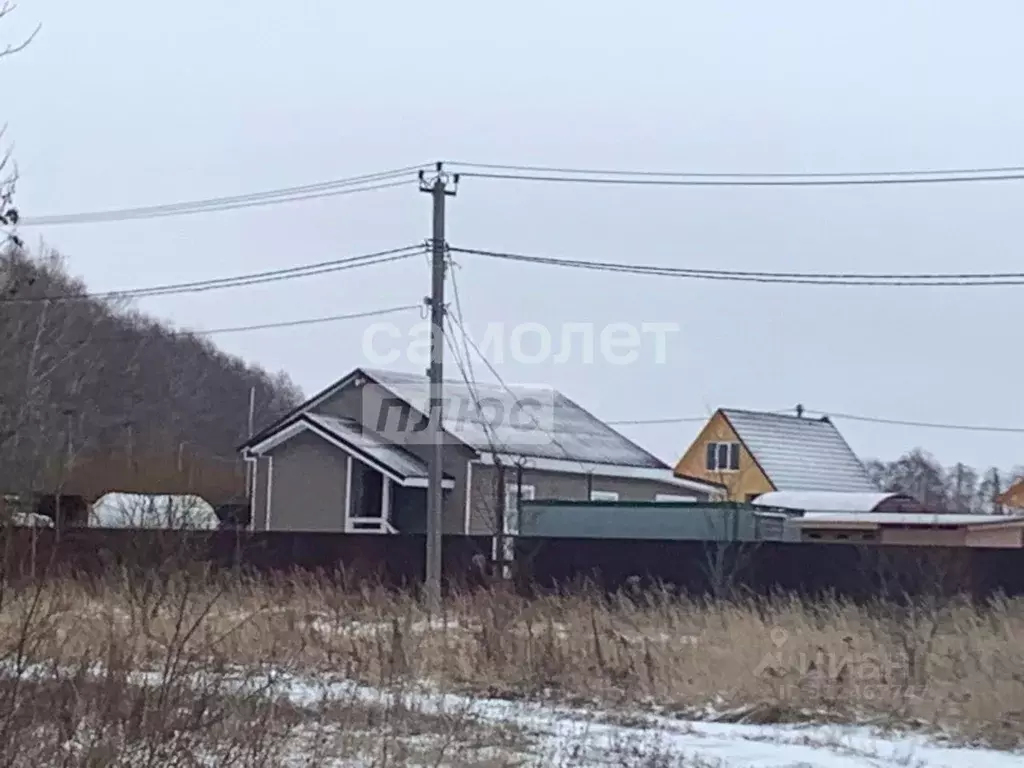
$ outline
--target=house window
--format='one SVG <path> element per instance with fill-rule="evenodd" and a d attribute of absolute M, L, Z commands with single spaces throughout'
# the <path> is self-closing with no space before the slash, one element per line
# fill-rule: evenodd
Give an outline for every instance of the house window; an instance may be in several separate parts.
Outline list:
<path fill-rule="evenodd" d="M 535 486 L 527 485 L 518 486 L 514 484 L 506 485 L 505 494 L 504 527 L 504 533 L 510 535 L 519 534 L 519 497 L 524 501 L 535 499 Z"/>
<path fill-rule="evenodd" d="M 706 453 L 706 470 L 710 472 L 735 471 L 739 470 L 739 462 L 740 446 L 738 442 L 713 442 L 707 444 Z"/>
<path fill-rule="evenodd" d="M 590 492 L 590 501 L 607 502 L 615 502 L 619 501 L 619 492 L 594 490 Z"/>

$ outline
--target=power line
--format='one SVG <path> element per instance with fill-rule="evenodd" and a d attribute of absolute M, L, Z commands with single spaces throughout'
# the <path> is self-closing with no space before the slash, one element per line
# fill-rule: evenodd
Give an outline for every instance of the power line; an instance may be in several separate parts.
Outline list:
<path fill-rule="evenodd" d="M 1002 175 L 1011 174 L 1024 174 L 1024 166 L 978 167 L 951 169 L 902 169 L 891 171 L 782 172 L 704 172 L 607 169 L 529 165 L 494 164 L 457 161 L 448 161 L 448 165 L 464 168 L 499 171 L 568 175 L 623 177 L 645 177 L 689 179 L 765 179 L 872 178 L 934 176 L 946 177 Z"/>
<path fill-rule="evenodd" d="M 462 354 L 449 338 L 451 334 L 445 336 L 467 387 L 473 400 L 475 407 L 483 422 L 485 431 L 492 454 L 496 457 L 499 452 L 496 443 L 500 441 L 496 432 L 491 424 L 484 418 L 477 387 L 477 381 L 472 362 L 472 354 L 470 350 L 467 333 L 463 332 L 462 337 L 463 349 L 465 353 L 465 366 L 462 358 Z M 445 314 L 450 330 L 455 323 L 461 329 L 463 325 L 463 315 L 460 295 L 453 262 L 450 271 L 457 317 L 454 324 L 450 314 Z M 507 450 L 507 446 L 502 443 L 502 448 Z"/>
<path fill-rule="evenodd" d="M 993 433 L 1024 434 L 1024 427 L 1010 427 L 986 425 L 963 424 L 919 421 L 894 419 L 835 412 L 825 412 L 808 409 L 807 413 L 852 421 L 889 425 L 936 429 Z"/>
<path fill-rule="evenodd" d="M 1019 434 L 1024 434 L 1024 427 L 1012 427 L 934 422 L 907 420 L 808 409 L 803 412 L 809 415 L 824 416 L 834 419 L 880 424 L 885 425 L 973 432 Z M 693 422 L 707 422 L 709 416 L 684 416 L 675 417 L 644 419 L 630 419 L 614 420 L 606 422 L 609 426 L 631 426 L 671 424 Z"/>
<path fill-rule="evenodd" d="M 240 275 L 229 277 L 95 293 L 62 294 L 46 296 L 9 296 L 0 298 L 0 304 L 45 302 L 56 301 L 106 300 L 149 297 L 202 292 L 255 285 L 343 271 L 368 266 L 372 266 L 408 258 L 422 252 L 423 245 L 411 245 L 398 248 L 352 256 L 305 265 Z"/>
<path fill-rule="evenodd" d="M 478 355 L 507 394 L 515 398 L 517 397 L 515 393 L 506 383 L 496 369 L 482 352 L 458 320 L 452 320 L 449 314 L 449 318 L 459 330 L 463 338 Z M 576 461 L 585 472 L 589 471 L 587 465 L 579 459 L 574 459 L 571 454 L 551 430 L 544 430 L 533 415 L 529 414 L 535 428 L 540 429 L 546 432 L 551 441 L 559 450 L 568 461 Z"/>
<path fill-rule="evenodd" d="M 345 314 L 306 318 L 284 321 L 206 329 L 191 329 L 171 330 L 165 329 L 161 332 L 162 336 L 177 338 L 192 336 L 206 337 L 216 335 L 288 328 L 331 323 L 398 313 L 420 308 L 420 304 L 411 304 L 375 310 Z M 131 343 L 144 344 L 149 340 L 144 332 L 140 335 L 132 335 L 132 328 L 125 328 L 123 334 L 94 337 L 88 337 L 75 343 L 78 347 L 99 344 Z"/>
<path fill-rule="evenodd" d="M 155 218 L 232 210 L 353 194 L 400 186 L 416 182 L 416 171 L 425 166 L 407 166 L 376 173 L 234 196 L 224 196 L 165 204 L 65 214 L 30 216 L 19 219 L 19 225 L 32 226 L 97 223 Z"/>
<path fill-rule="evenodd" d="M 175 335 L 189 335 L 204 336 L 296 327 L 331 323 L 349 320 L 380 316 L 413 310 L 421 308 L 421 304 L 410 304 L 377 310 L 346 314 L 315 317 L 284 321 L 200 330 L 189 330 L 175 331 Z"/>
<path fill-rule="evenodd" d="M 641 419 L 629 419 L 606 421 L 605 423 L 610 426 L 625 426 L 654 425 L 694 422 L 706 422 L 711 417 L 707 416 L 694 416 L 692 417 L 676 417 Z"/>
<path fill-rule="evenodd" d="M 998 174 L 937 175 L 933 176 L 894 176 L 863 178 L 854 177 L 836 178 L 818 178 L 814 177 L 788 178 L 754 177 L 730 178 L 724 176 L 713 178 L 670 178 L 647 176 L 614 176 L 476 171 L 463 171 L 458 174 L 463 178 L 605 185 L 680 187 L 785 187 L 812 186 L 864 186 L 926 184 L 949 184 L 953 183 L 1015 181 L 1024 180 L 1024 172 Z"/>
<path fill-rule="evenodd" d="M 487 250 L 451 247 L 452 252 L 503 260 L 587 270 L 653 276 L 717 281 L 801 285 L 934 287 L 1013 286 L 1024 285 L 1024 273 L 1017 272 L 989 273 L 903 273 L 818 273 L 749 271 L 683 268 L 649 265 L 634 265 L 623 263 L 549 257 Z"/>
<path fill-rule="evenodd" d="M 457 345 L 453 342 L 450 333 L 445 335 L 445 341 L 454 358 L 462 378 L 466 386 L 475 409 L 481 420 L 481 424 L 493 456 L 507 450 L 507 446 L 503 442 L 501 451 L 495 444 L 500 441 L 494 428 L 485 417 L 477 388 L 476 379 L 467 370 L 462 354 Z M 454 324 L 450 317 L 446 317 L 448 329 L 454 331 Z"/>

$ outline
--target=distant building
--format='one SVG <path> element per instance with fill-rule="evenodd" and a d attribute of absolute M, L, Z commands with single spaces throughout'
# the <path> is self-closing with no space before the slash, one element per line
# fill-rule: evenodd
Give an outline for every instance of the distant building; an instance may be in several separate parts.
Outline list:
<path fill-rule="evenodd" d="M 922 504 L 912 497 L 901 493 L 874 491 L 863 492 L 823 491 L 771 491 L 758 496 L 752 503 L 756 506 L 799 511 L 856 513 L 885 512 L 889 513 L 904 512 L 928 512 Z"/>
<path fill-rule="evenodd" d="M 425 530 L 430 447 L 424 428 L 429 401 L 429 381 L 422 375 L 358 368 L 246 442 L 240 449 L 255 470 L 251 492 L 252 526 L 257 530 L 413 533 Z M 715 482 L 676 477 L 671 468 L 556 390 L 541 386 L 508 386 L 484 383 L 468 386 L 465 381 L 445 381 L 443 531 L 487 536 L 518 531 L 519 502 L 544 498 L 654 501 L 658 496 L 705 500 L 722 490 Z"/>
<path fill-rule="evenodd" d="M 1005 507 L 1016 510 L 1024 510 L 1024 477 L 1013 483 L 1009 488 L 997 497 L 996 502 Z"/>
<path fill-rule="evenodd" d="M 783 491 L 822 491 L 852 493 L 878 493 L 879 489 L 869 476 L 864 466 L 829 419 L 732 409 L 720 409 L 715 412 L 676 465 L 676 476 L 718 483 L 726 487 L 729 500 L 750 501 L 770 492 Z"/>
<path fill-rule="evenodd" d="M 801 516 L 787 520 L 786 525 L 796 541 L 821 543 L 832 542 L 911 546 L 975 547 L 983 548 L 1021 548 L 1024 544 L 1024 517 L 1012 517 L 996 515 L 946 514 L 941 513 L 827 512 L 808 512 Z"/>

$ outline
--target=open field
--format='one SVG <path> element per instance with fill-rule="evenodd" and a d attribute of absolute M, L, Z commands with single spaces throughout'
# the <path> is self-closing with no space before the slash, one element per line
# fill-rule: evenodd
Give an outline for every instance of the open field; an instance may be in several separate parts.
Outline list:
<path fill-rule="evenodd" d="M 88 586 L 59 580 L 0 589 L 0 762 L 14 766 L 533 765 L 918 765 L 1019 764 L 1024 740 L 1024 603 L 998 600 L 978 607 L 963 601 L 917 600 L 862 607 L 834 602 L 807 604 L 794 600 L 697 602 L 664 592 L 604 598 L 584 593 L 527 600 L 497 588 L 449 598 L 432 622 L 412 596 L 372 589 L 346 591 L 309 577 L 259 583 L 195 568 L 114 578 Z"/>

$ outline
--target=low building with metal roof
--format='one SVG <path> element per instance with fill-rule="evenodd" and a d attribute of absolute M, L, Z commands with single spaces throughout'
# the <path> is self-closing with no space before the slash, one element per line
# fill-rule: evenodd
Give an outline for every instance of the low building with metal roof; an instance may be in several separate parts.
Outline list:
<path fill-rule="evenodd" d="M 797 534 L 789 537 L 793 540 L 820 543 L 833 542 L 909 546 L 976 547 L 985 548 L 1024 548 L 1024 516 L 982 515 L 934 513 L 836 512 L 806 512 L 801 516 L 787 519 L 787 529 Z"/>
<path fill-rule="evenodd" d="M 802 511 L 809 510 L 824 512 L 864 513 L 873 512 L 922 512 L 927 511 L 917 500 L 906 494 L 889 492 L 873 491 L 845 492 L 841 491 L 773 491 L 757 496 L 752 502 L 755 506 Z"/>

